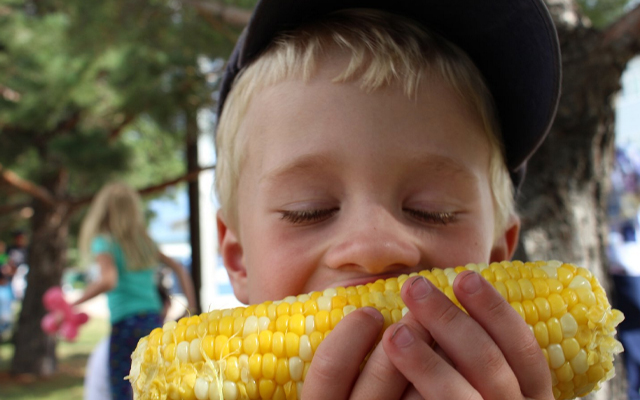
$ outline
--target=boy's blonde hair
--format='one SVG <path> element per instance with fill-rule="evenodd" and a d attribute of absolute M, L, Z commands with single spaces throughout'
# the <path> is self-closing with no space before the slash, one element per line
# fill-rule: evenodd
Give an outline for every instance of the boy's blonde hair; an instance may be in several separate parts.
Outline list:
<path fill-rule="evenodd" d="M 219 119 L 216 136 L 217 165 L 216 170 L 216 189 L 222 215 L 228 224 L 235 227 L 237 221 L 236 196 L 238 183 L 248 137 L 239 137 L 238 132 L 252 97 L 261 90 L 288 79 L 296 78 L 309 81 L 323 57 L 337 50 L 349 55 L 350 59 L 344 71 L 333 79 L 335 83 L 359 80 L 363 90 L 370 91 L 392 84 L 400 84 L 408 97 L 414 98 L 422 79 L 430 73 L 442 77 L 482 119 L 491 150 L 490 175 L 496 218 L 496 235 L 506 228 L 509 218 L 515 214 L 514 189 L 505 163 L 499 126 L 492 97 L 479 71 L 464 52 L 440 36 L 426 30 L 410 19 L 376 10 L 352 9 L 334 13 L 320 21 L 312 23 L 278 37 L 263 54 L 239 74 L 225 102 L 224 110 Z"/>
<path fill-rule="evenodd" d="M 79 235 L 79 248 L 82 255 L 85 260 L 90 257 L 92 240 L 97 236 L 103 234 L 108 236 L 120 245 L 124 253 L 128 269 L 135 271 L 156 267 L 159 260 L 159 254 L 157 246 L 149 236 L 146 229 L 140 196 L 134 189 L 124 183 L 114 182 L 106 185 L 100 190 L 94 199 L 82 223 Z"/>

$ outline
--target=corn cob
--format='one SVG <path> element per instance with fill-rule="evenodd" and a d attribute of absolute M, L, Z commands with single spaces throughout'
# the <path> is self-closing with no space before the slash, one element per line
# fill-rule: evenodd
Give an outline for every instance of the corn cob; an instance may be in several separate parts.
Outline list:
<path fill-rule="evenodd" d="M 343 317 L 359 307 L 372 306 L 380 310 L 385 320 L 385 328 L 401 319 L 407 310 L 399 294 L 402 284 L 415 273 L 355 287 L 331 288 L 324 291 L 288 297 L 280 301 L 214 311 L 169 322 L 140 340 L 132 357 L 132 369 L 128 378 L 132 383 L 135 399 L 233 400 L 238 399 L 298 399 L 301 395 L 303 382 L 317 347 Z M 488 280 L 522 317 L 533 332 L 549 364 L 555 399 L 567 399 L 583 396 L 599 388 L 600 384 L 614 375 L 613 356 L 622 351 L 622 345 L 614 338 L 616 326 L 623 320 L 622 313 L 611 308 L 605 292 L 595 277 L 586 269 L 557 261 L 525 263 L 515 261 L 489 264 L 471 264 L 461 267 L 418 272 L 433 283 L 461 308 L 453 293 L 452 284 L 456 275 L 465 270 L 475 270 Z"/>

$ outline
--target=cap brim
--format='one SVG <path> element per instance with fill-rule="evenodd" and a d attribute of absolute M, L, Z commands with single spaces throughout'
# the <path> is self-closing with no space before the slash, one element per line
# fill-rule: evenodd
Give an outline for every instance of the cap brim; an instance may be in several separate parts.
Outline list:
<path fill-rule="evenodd" d="M 501 126 L 506 153 L 507 163 L 510 171 L 517 171 L 540 145 L 548 132 L 554 119 L 560 94 L 561 70 L 561 59 L 557 34 L 551 18 L 542 0 L 493 0 L 489 1 L 467 0 L 320 0 L 262 0 L 257 4 L 251 19 L 229 62 L 229 67 L 221 88 L 221 102 L 223 102 L 237 72 L 249 63 L 265 49 L 278 32 L 288 30 L 318 17 L 338 10 L 350 8 L 374 8 L 409 17 L 440 34 L 464 50 L 472 59 L 483 75 L 494 97 Z"/>

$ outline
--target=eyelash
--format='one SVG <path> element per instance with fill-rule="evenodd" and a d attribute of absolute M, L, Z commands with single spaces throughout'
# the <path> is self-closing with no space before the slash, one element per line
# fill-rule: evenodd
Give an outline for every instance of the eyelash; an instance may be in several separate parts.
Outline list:
<path fill-rule="evenodd" d="M 305 210 L 299 211 L 291 211 L 285 210 L 281 211 L 281 219 L 294 224 L 298 224 L 311 223 L 321 221 L 330 217 L 339 210 L 336 208 L 334 209 Z M 455 213 L 441 212 L 431 212 L 406 208 L 405 207 L 404 211 L 414 218 L 424 223 L 446 225 L 455 221 L 456 217 Z"/>
<path fill-rule="evenodd" d="M 282 219 L 294 224 L 300 224 L 316 222 L 326 219 L 334 214 L 338 211 L 337 207 L 332 209 L 307 210 L 297 211 L 290 211 L 286 210 L 280 211 Z"/>
<path fill-rule="evenodd" d="M 446 225 L 450 223 L 455 222 L 456 218 L 456 214 L 447 212 L 431 212 L 406 208 L 402 209 L 412 217 L 422 222 L 433 224 L 437 224 Z"/>

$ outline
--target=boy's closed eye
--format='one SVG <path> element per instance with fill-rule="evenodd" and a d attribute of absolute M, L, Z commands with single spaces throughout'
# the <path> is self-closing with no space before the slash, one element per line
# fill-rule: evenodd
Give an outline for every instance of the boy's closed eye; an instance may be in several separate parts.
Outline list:
<path fill-rule="evenodd" d="M 331 217 L 336 214 L 339 210 L 339 208 L 330 208 L 326 209 L 298 210 L 283 210 L 279 211 L 281 215 L 281 219 L 289 222 L 293 224 L 308 224 L 316 222 L 320 222 L 325 220 Z"/>
<path fill-rule="evenodd" d="M 457 218 L 457 214 L 453 212 L 443 212 L 437 211 L 437 212 L 421 210 L 417 209 L 409 208 L 403 208 L 403 211 L 408 214 L 412 218 L 424 223 L 438 225 L 447 225 L 456 222 Z"/>
<path fill-rule="evenodd" d="M 282 210 L 278 212 L 281 214 L 281 219 L 294 224 L 310 224 L 324 221 L 334 216 L 339 210 L 339 208 L 328 208 L 324 209 L 298 210 Z M 403 208 L 403 212 L 412 218 L 422 223 L 437 225 L 447 225 L 456 221 L 457 215 L 455 212 L 428 211 L 410 208 Z"/>

